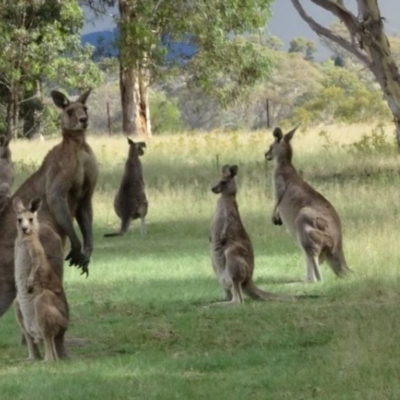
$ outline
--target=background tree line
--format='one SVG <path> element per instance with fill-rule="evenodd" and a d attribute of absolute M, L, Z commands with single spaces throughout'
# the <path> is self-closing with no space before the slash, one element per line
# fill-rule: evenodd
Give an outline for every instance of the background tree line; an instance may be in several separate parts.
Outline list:
<path fill-rule="evenodd" d="M 9 135 L 31 136 L 37 132 L 50 133 L 58 126 L 51 108 L 46 106 L 46 95 L 51 87 L 56 86 L 69 92 L 91 86 L 97 87 L 91 103 L 92 126 L 99 131 L 105 131 L 110 123 L 112 132 L 147 134 L 187 130 L 233 129 L 257 129 L 266 127 L 268 123 L 309 124 L 379 120 L 389 121 L 391 113 L 376 77 L 359 58 L 329 37 L 322 41 L 332 51 L 332 59 L 322 62 L 314 61 L 316 44 L 303 38 L 293 38 L 287 52 L 279 38 L 267 35 L 265 29 L 269 15 L 269 0 L 250 0 L 245 2 L 214 0 L 189 2 L 185 0 L 172 2 L 143 0 L 17 1 L 10 5 L 4 0 L 0 0 L 0 48 L 4 56 L 0 61 L 0 130 Z M 81 5 L 89 6 L 99 15 L 115 5 L 119 10 L 118 26 L 119 36 L 115 46 L 118 50 L 118 58 L 93 57 L 95 48 L 80 45 L 80 34 L 84 19 Z M 190 44 L 195 50 L 191 57 L 177 54 L 172 59 L 167 57 L 173 42 Z M 352 38 L 343 24 L 334 24 L 328 30 L 338 37 Z M 400 43 L 398 38 L 390 38 L 392 57 L 400 59 Z M 270 105 L 270 120 L 267 122 L 266 103 L 268 98 Z M 333 0 L 328 3 L 340 4 Z"/>

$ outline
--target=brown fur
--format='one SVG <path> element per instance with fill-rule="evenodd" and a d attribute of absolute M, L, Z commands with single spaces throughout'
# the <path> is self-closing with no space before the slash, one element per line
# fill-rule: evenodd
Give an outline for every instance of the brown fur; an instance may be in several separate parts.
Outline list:
<path fill-rule="evenodd" d="M 140 232 L 143 237 L 146 233 L 145 220 L 148 210 L 148 203 L 145 192 L 145 185 L 143 177 L 142 165 L 139 157 L 144 154 L 143 148 L 147 145 L 143 142 L 134 143 L 132 140 L 128 138 L 129 149 L 128 158 L 125 164 L 125 168 L 121 183 L 114 199 L 114 209 L 117 215 L 121 220 L 120 232 L 105 234 L 104 237 L 119 236 L 126 234 L 128 231 L 132 220 L 140 218 L 141 222 Z"/>
<path fill-rule="evenodd" d="M 275 194 L 275 203 L 272 218 L 272 222 L 277 225 L 283 224 L 305 253 L 307 269 L 306 280 L 310 282 L 321 281 L 322 277 L 319 265 L 325 259 L 337 276 L 344 276 L 350 271 L 345 260 L 342 247 L 342 235 L 340 218 L 331 203 L 302 179 L 292 164 L 292 153 L 291 140 L 296 130 L 295 128 L 284 136 L 280 128 L 276 128 L 273 133 L 275 139 L 269 150 L 264 154 L 267 160 L 275 159 L 275 169 L 273 179 Z"/>
<path fill-rule="evenodd" d="M 50 264 L 58 276 L 62 279 L 63 263 L 63 258 L 56 250 L 58 246 L 58 241 L 52 233 L 56 232 L 64 244 L 67 236 L 71 244 L 71 249 L 67 257 L 71 265 L 75 265 L 87 273 L 93 245 L 92 224 L 92 196 L 94 191 L 98 173 L 96 159 L 90 147 L 86 142 L 85 133 L 88 120 L 85 103 L 91 91 L 86 91 L 75 101 L 71 102 L 61 93 L 54 91 L 52 95 L 55 104 L 62 109 L 62 142 L 51 150 L 45 158 L 40 168 L 24 182 L 14 195 L 20 197 L 24 203 L 34 198 L 42 198 L 42 206 L 39 213 L 41 225 L 48 228 L 41 228 L 39 234 Z M 17 232 L 12 204 L 8 202 L 0 215 L 0 296 L 0 316 L 8 309 L 16 295 L 14 275 L 14 244 Z M 73 218 L 76 219 L 83 237 L 83 247 L 73 225 Z"/>
<path fill-rule="evenodd" d="M 242 223 L 239 212 L 238 205 L 236 201 L 236 186 L 235 177 L 238 171 L 238 167 L 234 165 L 233 166 L 225 165 L 222 169 L 222 174 L 219 180 L 212 188 L 213 193 L 221 194 L 217 204 L 212 223 L 211 230 L 211 245 L 212 265 L 215 273 L 225 293 L 225 300 L 222 304 L 235 304 L 243 302 L 243 296 L 242 291 L 249 296 L 255 299 L 272 300 L 287 300 L 287 297 L 265 292 L 256 287 L 253 281 L 254 261 L 254 255 L 252 243 Z"/>
<path fill-rule="evenodd" d="M 54 361 L 67 357 L 63 345 L 63 339 L 68 325 L 69 315 L 68 306 L 61 280 L 51 267 L 39 237 L 39 224 L 37 216 L 37 212 L 41 204 L 41 199 L 36 199 L 31 201 L 27 210 L 19 197 L 15 197 L 12 202 L 17 218 L 17 237 L 15 241 L 15 275 L 17 291 L 16 310 L 17 319 L 22 330 L 28 347 L 29 359 L 40 359 L 39 343 L 44 340 L 46 361 Z M 58 242 L 58 246 L 52 250 L 57 252 L 62 256 L 63 252 L 61 238 L 53 231 L 53 243 Z"/>

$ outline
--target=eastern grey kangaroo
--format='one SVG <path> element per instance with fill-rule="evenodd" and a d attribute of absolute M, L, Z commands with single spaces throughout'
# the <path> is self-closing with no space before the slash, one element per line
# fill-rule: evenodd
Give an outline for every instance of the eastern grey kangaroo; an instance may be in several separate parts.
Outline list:
<path fill-rule="evenodd" d="M 251 298 L 263 300 L 287 300 L 290 298 L 262 291 L 254 283 L 252 278 L 254 269 L 254 254 L 251 241 L 242 223 L 236 199 L 236 194 L 237 190 L 235 178 L 238 172 L 238 166 L 234 165 L 223 165 L 220 179 L 211 189 L 213 193 L 220 194 L 212 221 L 211 230 L 211 247 L 212 265 L 215 273 L 223 289 L 225 296 L 225 302 L 217 304 L 232 304 L 243 303 L 243 296 L 242 291 Z"/>
<path fill-rule="evenodd" d="M 350 271 L 348 267 L 343 253 L 341 223 L 339 217 L 331 203 L 302 179 L 292 164 L 292 148 L 290 143 L 297 128 L 284 135 L 278 126 L 273 132 L 274 141 L 265 155 L 266 160 L 275 160 L 275 168 L 273 178 L 273 182 L 275 194 L 275 203 L 272 216 L 272 222 L 276 225 L 284 224 L 289 232 L 303 250 L 306 258 L 306 282 L 322 281 L 322 277 L 319 264 L 326 260 L 335 274 L 340 277 L 345 275 Z"/>
<path fill-rule="evenodd" d="M 74 101 L 69 100 L 65 95 L 57 91 L 52 91 L 51 95 L 55 104 L 61 109 L 62 141 L 50 150 L 44 159 L 40 168 L 29 177 L 19 188 L 14 195 L 20 197 L 25 204 L 31 199 L 42 198 L 42 205 L 39 211 L 39 218 L 41 222 L 40 238 L 50 262 L 57 275 L 62 279 L 63 269 L 63 255 L 53 251 L 54 246 L 58 246 L 59 238 L 64 245 L 68 237 L 71 247 L 67 257 L 71 265 L 75 265 L 87 274 L 93 246 L 92 224 L 93 220 L 92 199 L 97 179 L 98 171 L 96 159 L 89 145 L 86 141 L 86 132 L 89 120 L 86 102 L 91 90 L 87 90 Z M 4 314 L 12 303 L 16 295 L 14 271 L 14 246 L 17 230 L 12 201 L 8 201 L 0 214 L 0 316 Z M 74 218 L 77 222 L 83 239 L 83 244 L 73 224 Z"/>
<path fill-rule="evenodd" d="M 131 221 L 140 218 L 141 221 L 140 232 L 143 237 L 146 232 L 145 220 L 148 210 L 148 203 L 145 192 L 145 185 L 143 175 L 142 165 L 139 157 L 144 154 L 145 142 L 134 142 L 128 138 L 129 149 L 128 158 L 125 164 L 125 168 L 121 183 L 114 199 L 114 209 L 121 222 L 120 232 L 104 234 L 104 237 L 121 236 L 127 233 L 131 224 Z"/>
<path fill-rule="evenodd" d="M 51 266 L 39 237 L 39 225 L 37 213 L 42 203 L 41 198 L 30 201 L 29 207 L 25 208 L 20 197 L 14 197 L 13 205 L 17 218 L 17 237 L 15 241 L 15 276 L 17 291 L 17 298 L 15 303 L 17 319 L 25 337 L 29 353 L 29 359 L 40 359 L 39 343 L 43 340 L 45 348 L 45 361 L 54 361 L 66 357 L 63 345 L 63 338 L 67 328 L 69 316 L 68 307 L 61 280 Z M 52 252 L 58 252 L 62 257 L 63 251 L 61 239 L 54 233 L 58 239 L 58 246 L 53 248 Z"/>

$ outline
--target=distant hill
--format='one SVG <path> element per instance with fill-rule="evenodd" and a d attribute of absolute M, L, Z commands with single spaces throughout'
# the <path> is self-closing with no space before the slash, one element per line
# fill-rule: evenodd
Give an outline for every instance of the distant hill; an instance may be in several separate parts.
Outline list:
<path fill-rule="evenodd" d="M 95 47 L 95 53 L 94 55 L 95 59 L 100 59 L 103 57 L 116 57 L 118 54 L 118 49 L 116 43 L 118 35 L 118 29 L 117 28 L 110 30 L 103 30 L 89 33 L 81 36 L 81 44 L 89 44 Z M 166 34 L 161 38 L 162 45 L 167 48 L 166 62 L 177 62 L 181 64 L 192 57 L 196 51 L 195 45 L 191 44 L 191 37 L 188 35 L 183 42 L 175 42 Z"/>
<path fill-rule="evenodd" d="M 104 30 L 93 32 L 81 36 L 81 43 L 85 45 L 85 44 L 89 44 L 95 47 L 95 53 L 94 57 L 97 59 L 104 57 L 116 57 L 118 54 L 118 50 L 116 45 L 116 41 L 118 33 L 117 28 L 110 30 Z"/>

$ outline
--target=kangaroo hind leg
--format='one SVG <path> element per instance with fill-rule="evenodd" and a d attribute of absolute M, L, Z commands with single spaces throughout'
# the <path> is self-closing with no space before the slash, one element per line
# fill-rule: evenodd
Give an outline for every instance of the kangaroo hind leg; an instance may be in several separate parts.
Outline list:
<path fill-rule="evenodd" d="M 28 359 L 31 360 L 40 360 L 41 356 L 38 345 L 34 342 L 34 340 L 30 334 L 26 331 L 23 319 L 23 317 L 18 301 L 15 301 L 15 313 L 17 321 L 23 333 L 28 349 Z"/>

